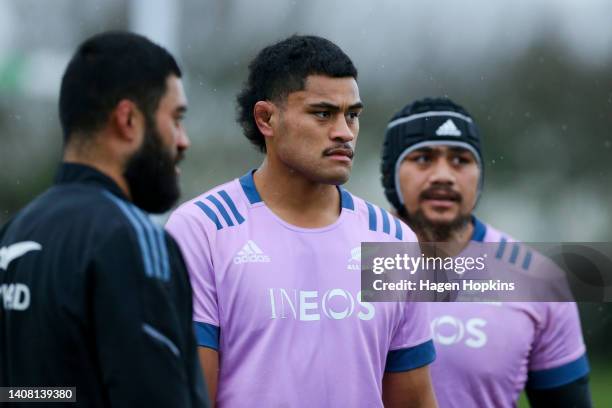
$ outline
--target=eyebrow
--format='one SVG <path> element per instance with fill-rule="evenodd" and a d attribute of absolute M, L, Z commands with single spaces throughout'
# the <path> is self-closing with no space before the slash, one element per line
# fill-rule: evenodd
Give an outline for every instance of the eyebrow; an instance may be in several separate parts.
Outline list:
<path fill-rule="evenodd" d="M 429 147 L 422 147 L 410 152 L 410 154 L 415 153 L 431 153 L 435 150 L 433 148 Z"/>
<path fill-rule="evenodd" d="M 340 107 L 337 105 L 327 102 L 319 102 L 317 103 L 309 104 L 308 107 L 311 108 L 327 109 L 335 112 L 340 111 Z M 348 111 L 349 110 L 363 109 L 364 104 L 360 101 L 358 102 L 353 104 L 348 107 Z"/>
<path fill-rule="evenodd" d="M 455 153 L 463 153 L 468 152 L 466 153 L 471 153 L 471 151 L 470 150 L 463 147 L 457 146 L 453 146 L 449 147 L 449 150 Z"/>

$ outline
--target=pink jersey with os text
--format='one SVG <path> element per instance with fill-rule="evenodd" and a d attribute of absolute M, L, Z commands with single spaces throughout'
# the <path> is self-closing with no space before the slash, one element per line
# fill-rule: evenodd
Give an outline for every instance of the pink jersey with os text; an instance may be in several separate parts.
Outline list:
<path fill-rule="evenodd" d="M 544 389 L 558 387 L 587 375 L 589 371 L 576 303 L 566 302 L 457 302 L 457 303 L 431 303 L 432 331 L 438 357 L 431 367 L 431 374 L 437 399 L 440 407 L 515 407 L 521 390 L 527 387 Z M 530 268 L 536 255 L 526 247 L 474 218 L 475 229 L 472 240 L 489 243 L 499 243 L 496 252 L 500 264 L 506 263 L 510 274 L 513 268 Z"/>

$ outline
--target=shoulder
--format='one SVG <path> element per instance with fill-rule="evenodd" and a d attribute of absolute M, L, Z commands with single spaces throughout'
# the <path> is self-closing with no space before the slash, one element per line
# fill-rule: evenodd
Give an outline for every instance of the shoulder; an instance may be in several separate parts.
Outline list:
<path fill-rule="evenodd" d="M 383 208 L 363 199 L 351 194 L 346 190 L 342 189 L 343 200 L 343 208 L 350 199 L 351 207 L 349 209 L 353 214 L 355 221 L 361 230 L 368 231 L 374 235 L 374 239 L 381 241 L 407 241 L 412 242 L 416 241 L 416 237 L 412 230 L 398 218 Z"/>
<path fill-rule="evenodd" d="M 518 284 L 520 278 L 521 285 L 529 285 L 531 297 L 535 300 L 540 300 L 544 308 L 536 307 L 545 314 L 549 313 L 551 303 L 543 302 L 544 300 L 553 301 L 568 301 L 573 299 L 563 270 L 549 257 L 554 247 L 544 244 L 524 243 L 507 234 L 487 225 L 486 237 L 484 243 L 488 257 L 488 262 L 492 265 L 496 265 L 500 270 L 514 274 Z"/>
<path fill-rule="evenodd" d="M 229 229 L 241 225 L 246 221 L 248 212 L 248 199 L 238 179 L 235 179 L 213 188 L 187 201 L 178 207 L 170 216 L 166 227 L 174 237 L 186 232 L 185 229 L 206 234 L 210 234 L 220 230 Z"/>
<path fill-rule="evenodd" d="M 72 233 L 84 233 L 88 236 L 98 240 L 118 229 L 132 225 L 131 219 L 144 219 L 143 212 L 129 202 L 100 187 L 98 186 L 75 184 L 55 185 L 24 207 L 12 221 L 20 225 L 35 224 L 37 227 L 55 231 L 64 231 Z"/>
<path fill-rule="evenodd" d="M 121 216 L 116 218 L 116 222 L 109 222 L 104 233 L 104 238 L 99 240 L 96 246 L 95 256 L 100 264 L 124 268 L 131 264 L 130 269 L 134 272 L 144 273 L 146 277 L 165 282 L 177 279 L 176 271 L 183 266 L 182 256 L 176 244 L 170 235 L 161 226 L 154 222 L 150 215 L 139 208 L 132 203 L 105 191 L 103 197 Z"/>
<path fill-rule="evenodd" d="M 519 268 L 523 270 L 528 270 L 532 268 L 535 257 L 537 253 L 529 247 L 509 234 L 503 232 L 488 224 L 482 224 L 486 229 L 483 241 L 496 262 L 500 262 L 511 268 Z"/>

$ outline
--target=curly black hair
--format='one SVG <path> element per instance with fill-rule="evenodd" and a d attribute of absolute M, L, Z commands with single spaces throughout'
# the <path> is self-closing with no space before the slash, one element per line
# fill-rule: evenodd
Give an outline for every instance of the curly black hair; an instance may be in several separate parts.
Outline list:
<path fill-rule="evenodd" d="M 252 61 L 249 65 L 249 75 L 244 87 L 237 97 L 237 122 L 242 126 L 245 136 L 262 152 L 266 151 L 265 141 L 254 120 L 253 110 L 256 103 L 263 100 L 282 101 L 288 94 L 304 89 L 306 78 L 311 75 L 323 75 L 335 78 L 350 77 L 357 79 L 357 71 L 352 61 L 337 45 L 326 39 L 316 36 L 294 35 L 286 39 L 264 48 Z"/>

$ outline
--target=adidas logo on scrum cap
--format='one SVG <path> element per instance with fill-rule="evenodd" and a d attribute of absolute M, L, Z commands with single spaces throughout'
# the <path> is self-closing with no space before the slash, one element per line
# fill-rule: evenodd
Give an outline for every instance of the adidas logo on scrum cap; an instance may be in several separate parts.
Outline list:
<path fill-rule="evenodd" d="M 271 262 L 269 256 L 263 253 L 263 251 L 258 247 L 254 241 L 249 240 L 236 255 L 233 260 L 234 264 L 253 263 L 267 263 Z"/>
<path fill-rule="evenodd" d="M 450 119 L 449 119 L 441 125 L 436 131 L 436 135 L 441 136 L 460 136 L 462 135 L 461 131 L 457 128 L 454 122 Z"/>

